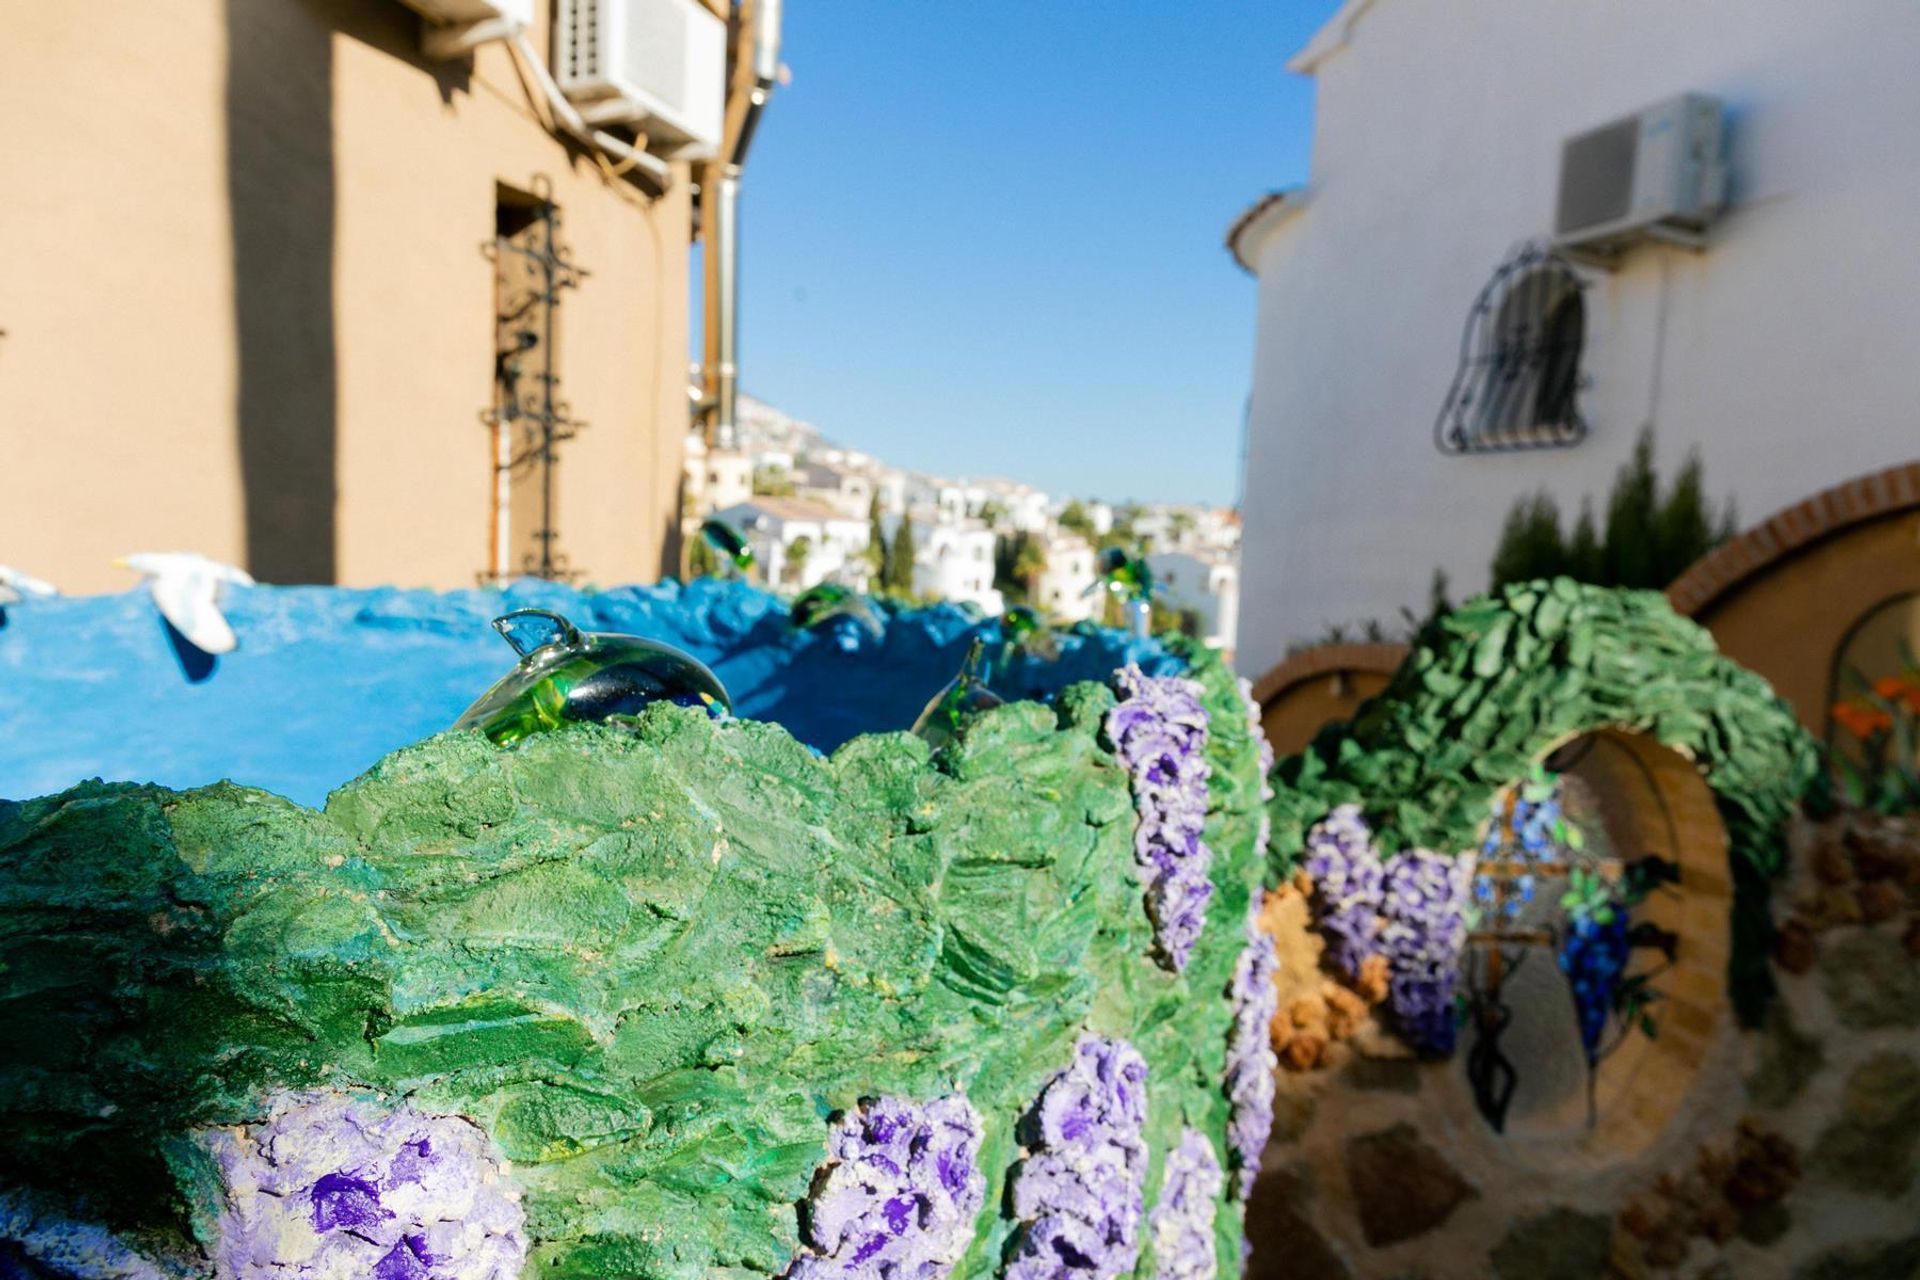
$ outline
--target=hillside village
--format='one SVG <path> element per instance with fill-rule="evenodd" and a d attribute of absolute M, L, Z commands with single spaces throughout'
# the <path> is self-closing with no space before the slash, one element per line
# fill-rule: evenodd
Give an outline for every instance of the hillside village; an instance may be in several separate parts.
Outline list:
<path fill-rule="evenodd" d="M 1216 648 L 1231 650 L 1238 623 L 1240 519 L 1234 509 L 1177 504 L 1121 503 L 1051 494 L 1016 480 L 994 477 L 949 478 L 909 471 L 827 439 L 816 427 L 742 394 L 733 446 L 709 448 L 697 430 L 687 440 L 682 512 L 692 571 L 705 570 L 707 549 L 696 534 L 701 521 L 713 515 L 737 527 L 749 541 L 770 585 L 798 591 L 825 581 L 920 600 L 942 599 L 998 614 L 1011 605 L 1028 604 L 1062 625 L 1095 618 L 1105 599 L 1096 590 L 1096 554 L 1107 545 L 1144 553 L 1154 573 L 1157 605 L 1165 620 Z"/>

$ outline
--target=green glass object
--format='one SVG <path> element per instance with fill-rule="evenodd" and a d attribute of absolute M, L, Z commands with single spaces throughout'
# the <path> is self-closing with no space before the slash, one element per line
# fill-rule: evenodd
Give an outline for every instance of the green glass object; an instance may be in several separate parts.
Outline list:
<path fill-rule="evenodd" d="M 700 533 L 703 539 L 737 570 L 743 574 L 753 566 L 755 558 L 752 548 L 741 531 L 726 521 L 716 518 L 707 518 L 702 524 Z"/>
<path fill-rule="evenodd" d="M 1057 659 L 1059 655 L 1058 643 L 1051 629 L 1037 610 L 1025 605 L 1018 605 L 1006 610 L 1001 619 L 1001 630 L 1009 653 L 1021 653 L 1049 661 Z"/>
<path fill-rule="evenodd" d="M 1145 557 L 1130 556 L 1120 547 L 1109 547 L 1101 552 L 1096 563 L 1098 579 L 1096 586 L 1084 594 L 1091 594 L 1100 584 L 1126 602 L 1151 601 L 1154 588 L 1153 572 Z"/>
<path fill-rule="evenodd" d="M 976 636 L 971 643 L 960 671 L 926 706 L 912 727 L 912 732 L 928 742 L 937 750 L 955 740 L 974 715 L 1003 704 L 1004 700 L 989 690 L 990 667 L 983 638 Z"/>
<path fill-rule="evenodd" d="M 633 716 L 656 701 L 701 708 L 713 715 L 731 713 L 730 698 L 711 670 L 692 656 L 670 646 L 636 636 L 612 633 L 583 633 L 562 616 L 545 610 L 523 609 L 498 617 L 492 624 L 522 658 L 518 666 L 490 688 L 455 721 L 454 729 L 478 729 L 500 746 L 573 722 L 603 721 L 612 716 Z"/>
<path fill-rule="evenodd" d="M 812 629 L 824 625 L 834 618 L 845 617 L 857 622 L 876 639 L 883 638 L 885 627 L 865 597 L 838 583 L 821 583 L 802 593 L 794 602 L 789 611 L 790 623 L 798 629 Z"/>

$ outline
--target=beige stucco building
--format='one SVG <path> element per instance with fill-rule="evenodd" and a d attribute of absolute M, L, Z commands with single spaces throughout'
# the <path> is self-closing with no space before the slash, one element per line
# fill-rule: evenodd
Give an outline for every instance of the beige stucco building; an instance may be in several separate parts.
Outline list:
<path fill-rule="evenodd" d="M 138 550 L 191 550 L 246 567 L 264 581 L 457 586 L 524 565 L 550 530 L 558 567 L 600 584 L 653 579 L 677 563 L 677 492 L 687 417 L 686 367 L 692 196 L 684 162 L 659 179 L 607 173 L 590 151 L 558 137 L 505 44 L 484 44 L 471 56 L 438 62 L 422 54 L 421 17 L 395 0 L 107 0 L 8 6 L 0 28 L 0 469 L 0 559 L 76 592 L 129 586 L 113 558 Z M 525 465 L 497 489 L 495 427 L 514 338 L 500 311 L 524 303 L 496 266 L 496 233 L 523 234 L 546 192 L 558 217 L 557 243 L 583 274 L 526 343 L 550 363 L 566 413 L 583 426 L 556 447 L 550 520 L 540 515 L 546 478 Z M 544 58 L 552 29 L 542 0 L 526 37 Z M 542 362 L 522 371 L 521 388 L 545 380 Z"/>

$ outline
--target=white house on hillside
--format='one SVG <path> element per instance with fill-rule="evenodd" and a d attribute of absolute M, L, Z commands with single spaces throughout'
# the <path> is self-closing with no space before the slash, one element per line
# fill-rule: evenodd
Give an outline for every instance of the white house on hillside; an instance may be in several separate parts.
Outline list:
<path fill-rule="evenodd" d="M 798 495 L 823 503 L 850 518 L 867 519 L 874 490 L 871 477 L 863 470 L 847 463 L 836 464 L 816 461 L 807 461 L 799 465 L 792 474 Z"/>
<path fill-rule="evenodd" d="M 1259 200 L 1230 229 L 1228 248 L 1258 280 L 1257 331 L 1245 474 L 1241 668 L 1256 676 L 1281 660 L 1290 641 L 1420 604 L 1436 565 L 1449 573 L 1456 596 L 1484 587 L 1501 523 L 1514 499 L 1545 486 L 1570 519 L 1586 495 L 1598 505 L 1647 424 L 1667 476 L 1697 447 L 1710 498 L 1734 497 L 1744 518 L 1756 520 L 1819 489 L 1920 455 L 1920 7 L 1912 0 L 1607 0 L 1606 4 L 1515 0 L 1349 0 L 1288 66 L 1316 81 L 1316 129 L 1309 182 Z"/>
<path fill-rule="evenodd" d="M 1089 592 L 1096 579 L 1094 550 L 1082 537 L 1068 533 L 1059 533 L 1048 540 L 1046 567 L 1038 582 L 1033 605 L 1049 618 L 1057 623 L 1067 624 L 1091 618 L 1101 601 Z"/>
<path fill-rule="evenodd" d="M 913 588 L 917 594 L 934 596 L 958 603 L 972 602 L 991 615 L 1004 611 L 1003 595 L 993 586 L 995 533 L 980 525 L 914 522 L 915 559 Z"/>
<path fill-rule="evenodd" d="M 1146 558 L 1154 576 L 1156 596 L 1163 605 L 1176 610 L 1192 610 L 1199 615 L 1201 640 L 1212 648 L 1233 649 L 1239 618 L 1239 570 L 1231 556 L 1217 552 L 1194 553 L 1175 551 L 1150 553 Z"/>
<path fill-rule="evenodd" d="M 769 584 L 804 589 L 832 578 L 864 592 L 868 587 L 870 564 L 864 555 L 870 541 L 870 524 L 865 518 L 854 519 L 810 499 L 759 496 L 717 512 L 718 516 L 739 528 L 752 546 Z"/>

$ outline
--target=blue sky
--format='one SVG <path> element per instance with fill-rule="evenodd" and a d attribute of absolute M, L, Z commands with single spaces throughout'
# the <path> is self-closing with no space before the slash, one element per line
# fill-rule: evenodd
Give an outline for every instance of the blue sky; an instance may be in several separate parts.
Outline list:
<path fill-rule="evenodd" d="M 820 426 L 829 436 L 903 466 L 946 474 L 1006 474 L 1058 492 L 1147 500 L 1230 502 L 1235 496 L 1253 328 L 1254 285 L 1221 249 L 1227 223 L 1261 192 L 1305 178 L 1311 135 L 1311 84 L 1282 65 L 1335 7 L 1335 0 L 885 0 L 788 0 L 784 57 L 794 77 L 768 107 L 743 182 L 741 360 L 744 389 Z"/>

